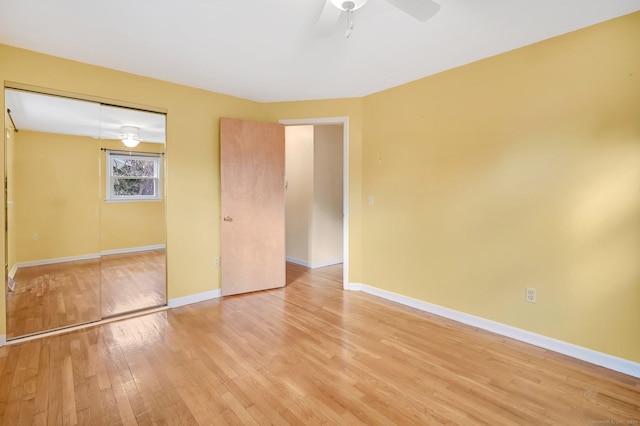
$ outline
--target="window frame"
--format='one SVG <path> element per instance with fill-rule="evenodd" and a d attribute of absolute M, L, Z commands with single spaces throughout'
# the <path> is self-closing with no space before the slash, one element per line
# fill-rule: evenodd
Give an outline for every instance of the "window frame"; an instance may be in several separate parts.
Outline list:
<path fill-rule="evenodd" d="M 105 201 L 109 203 L 162 201 L 162 153 L 132 152 L 112 150 L 106 150 L 106 172 L 105 176 L 106 186 L 106 194 Z M 141 179 L 153 179 L 156 190 L 156 195 L 136 195 L 132 196 L 120 195 L 115 195 L 113 190 L 114 178 L 120 178 L 123 176 L 114 176 L 112 165 L 113 158 L 133 159 L 142 160 L 152 160 L 154 163 L 154 169 L 156 176 L 151 178 L 147 177 L 139 177 Z M 130 177 L 134 179 L 138 177 Z"/>

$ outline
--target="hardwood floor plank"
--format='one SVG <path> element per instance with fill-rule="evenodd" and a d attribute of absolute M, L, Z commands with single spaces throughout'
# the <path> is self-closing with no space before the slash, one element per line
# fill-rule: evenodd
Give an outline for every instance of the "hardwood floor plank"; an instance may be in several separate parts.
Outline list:
<path fill-rule="evenodd" d="M 70 396 L 62 393 L 62 367 L 55 367 L 50 370 L 49 374 L 50 378 L 49 382 L 52 392 L 49 393 L 49 397 L 47 405 L 47 424 L 52 425 L 56 425 L 63 424 L 63 399 L 69 398 Z"/>
<path fill-rule="evenodd" d="M 62 384 L 61 393 L 64 397 L 62 399 L 62 406 L 63 410 L 62 414 L 63 424 L 77 424 L 78 420 L 77 419 L 78 407 L 76 403 L 76 395 L 75 391 L 73 369 L 71 356 L 65 356 L 61 373 L 62 377 Z"/>
<path fill-rule="evenodd" d="M 50 356 L 50 349 L 49 345 L 45 344 L 38 345 L 37 342 L 31 342 L 37 344 L 39 357 L 38 358 L 38 363 L 36 381 L 36 386 L 34 398 L 34 405 L 35 417 L 42 417 L 46 423 L 48 407 L 48 403 L 50 388 L 49 384 L 50 376 L 47 372 L 49 368 Z"/>
<path fill-rule="evenodd" d="M 104 403 L 102 399 L 97 376 L 96 375 L 85 378 L 86 385 L 87 397 L 89 404 L 89 411 L 91 419 L 102 419 L 106 417 Z"/>
<path fill-rule="evenodd" d="M 245 408 L 246 407 L 242 406 L 232 393 L 228 392 L 224 392 L 220 397 L 224 400 L 225 403 L 229 408 L 237 417 L 241 425 L 257 425 L 259 424 Z"/>
<path fill-rule="evenodd" d="M 0 424 L 187 425 L 229 424 L 248 425 L 258 424 L 419 425 L 427 424 L 494 425 L 595 424 L 604 421 L 632 424 L 640 419 L 640 380 L 497 335 L 361 293 L 342 291 L 340 266 L 312 270 L 288 264 L 288 287 L 209 301 L 60 335 L 0 348 Z"/>
<path fill-rule="evenodd" d="M 164 249 L 130 253 L 102 256 L 101 261 L 101 313 L 103 317 L 108 317 L 145 308 L 160 306 L 166 304 L 166 258 Z"/>
<path fill-rule="evenodd" d="M 32 426 L 43 426 L 47 425 L 47 414 L 46 412 L 42 412 L 33 416 L 31 423 Z"/>
<path fill-rule="evenodd" d="M 96 424 L 110 425 L 115 424 L 122 424 L 121 416 L 118 407 L 115 395 L 112 388 L 100 390 L 100 396 L 102 404 L 104 408 L 104 414 L 102 417 L 98 417 L 98 412 L 94 413 L 94 420 Z"/>
<path fill-rule="evenodd" d="M 281 405 L 279 401 L 273 401 L 267 389 L 263 388 L 250 377 L 246 375 L 242 375 L 233 381 L 237 386 L 252 403 L 247 409 L 257 421 L 264 418 L 276 425 L 284 425 L 293 424 L 286 420 L 296 420 L 295 416 L 291 413 L 287 407 Z"/>
<path fill-rule="evenodd" d="M 34 398 L 36 390 L 37 376 L 37 366 L 39 355 L 39 345 L 28 345 L 26 348 L 28 356 L 28 360 L 24 367 L 24 374 L 22 384 L 22 403 L 21 405 L 18 423 L 30 422 L 31 417 L 33 416 L 34 404 Z"/>

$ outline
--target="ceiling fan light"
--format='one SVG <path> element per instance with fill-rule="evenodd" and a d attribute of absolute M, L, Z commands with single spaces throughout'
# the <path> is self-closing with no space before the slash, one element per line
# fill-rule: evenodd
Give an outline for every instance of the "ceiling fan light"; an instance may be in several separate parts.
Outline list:
<path fill-rule="evenodd" d="M 130 126 L 124 126 L 122 129 L 123 132 L 120 137 L 121 140 L 124 145 L 130 148 L 136 147 L 140 141 L 139 132 L 139 128 Z"/>
<path fill-rule="evenodd" d="M 132 136 L 127 136 L 126 138 L 122 139 L 121 140 L 125 146 L 129 147 L 130 148 L 136 147 L 139 143 L 139 140 Z"/>
<path fill-rule="evenodd" d="M 363 6 L 368 0 L 329 0 L 333 5 L 339 9 L 344 11 L 351 10 L 356 10 Z"/>

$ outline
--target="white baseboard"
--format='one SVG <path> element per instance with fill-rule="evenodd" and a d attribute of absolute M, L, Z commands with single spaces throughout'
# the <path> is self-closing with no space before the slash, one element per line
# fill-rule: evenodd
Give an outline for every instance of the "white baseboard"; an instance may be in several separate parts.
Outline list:
<path fill-rule="evenodd" d="M 6 343 L 6 335 L 0 335 L 0 347 L 4 346 Z"/>
<path fill-rule="evenodd" d="M 443 317 L 489 331 L 507 337 L 511 338 L 578 359 L 619 372 L 635 377 L 640 379 L 640 363 L 635 362 L 610 355 L 514 327 L 426 302 L 416 299 L 363 284 L 355 283 L 350 283 L 344 288 L 354 291 L 360 291 Z"/>
<path fill-rule="evenodd" d="M 218 289 L 196 294 L 177 298 L 171 299 L 168 302 L 168 308 L 175 308 L 186 305 L 214 299 L 221 297 L 221 291 L 222 290 Z"/>
<path fill-rule="evenodd" d="M 290 257 L 286 257 L 286 261 L 292 263 L 303 266 L 307 267 L 311 267 L 311 263 L 307 261 Z"/>
<path fill-rule="evenodd" d="M 290 257 L 286 257 L 286 261 L 296 264 L 314 269 L 344 263 L 344 258 L 330 260 L 321 262 L 311 263 L 307 261 L 294 258 Z"/>
<path fill-rule="evenodd" d="M 9 291 L 14 292 L 16 283 L 15 278 L 15 274 L 17 273 L 18 269 L 17 263 L 16 265 L 15 263 L 9 272 L 8 271 L 7 281 L 6 283 L 9 290 Z"/>
<path fill-rule="evenodd" d="M 32 261 L 20 262 L 15 265 L 13 269 L 17 270 L 17 269 L 25 267 L 36 266 L 77 261 L 99 259 L 102 255 L 106 255 L 130 253 L 162 249 L 166 249 L 164 244 L 159 245 L 153 245 L 110 250 L 106 250 L 99 253 L 83 255 L 64 257 L 47 259 Z"/>
<path fill-rule="evenodd" d="M 128 248 L 118 249 L 107 250 L 101 251 L 101 255 L 108 255 L 121 254 L 138 252 L 165 249 L 166 247 L 163 243 L 158 245 L 154 245 L 135 247 Z"/>
<path fill-rule="evenodd" d="M 25 267 L 38 266 L 52 264 L 69 262 L 76 261 L 90 260 L 99 259 L 101 255 L 99 253 L 91 254 L 74 256 L 55 258 L 32 261 L 20 262 L 16 264 L 16 269 Z"/>
<path fill-rule="evenodd" d="M 16 264 L 14 264 L 10 271 L 9 270 L 8 276 L 12 278 L 15 278 L 15 275 L 18 269 L 18 265 Z"/>

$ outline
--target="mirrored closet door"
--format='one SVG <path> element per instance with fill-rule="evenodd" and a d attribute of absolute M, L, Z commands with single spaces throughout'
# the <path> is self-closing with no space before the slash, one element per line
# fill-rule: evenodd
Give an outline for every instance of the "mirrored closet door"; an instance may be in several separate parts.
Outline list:
<path fill-rule="evenodd" d="M 103 318 L 165 305 L 166 301 L 165 213 L 164 190 L 164 176 L 165 114 L 101 105 L 101 112 L 101 226 L 101 309 Z"/>
<path fill-rule="evenodd" d="M 103 318 L 166 304 L 164 197 L 164 169 L 165 115 L 103 105 L 99 103 L 7 88 L 5 94 L 7 110 L 5 140 L 6 165 L 5 169 L 6 249 L 5 268 L 7 276 L 6 300 L 7 340 L 51 330 L 97 321 Z M 130 144 L 136 143 L 135 147 L 124 146 L 123 139 Z"/>

